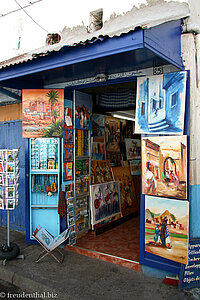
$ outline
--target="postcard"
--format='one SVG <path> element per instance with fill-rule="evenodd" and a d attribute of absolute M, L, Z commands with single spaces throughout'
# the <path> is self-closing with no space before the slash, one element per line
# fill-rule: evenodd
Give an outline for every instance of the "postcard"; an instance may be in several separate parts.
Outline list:
<path fill-rule="evenodd" d="M 10 173 L 14 172 L 15 170 L 15 166 L 14 162 L 7 162 L 6 169 L 7 172 Z"/>
<path fill-rule="evenodd" d="M 0 161 L 0 172 L 5 172 L 4 165 L 3 161 Z"/>
<path fill-rule="evenodd" d="M 0 199 L 0 209 L 3 210 L 4 208 L 4 203 L 3 199 Z"/>
<path fill-rule="evenodd" d="M 7 199 L 6 204 L 6 209 L 11 210 L 13 210 L 15 207 L 15 200 L 13 199 Z"/>
<path fill-rule="evenodd" d="M 15 195 L 15 188 L 13 187 L 6 187 L 6 198 L 13 198 Z"/>
<path fill-rule="evenodd" d="M 4 186 L 2 185 L 0 185 L 0 198 L 1 200 L 4 199 Z"/>
<path fill-rule="evenodd" d="M 15 184 L 15 179 L 14 174 L 8 174 L 10 175 L 6 175 L 6 184 L 7 186 L 11 186 Z"/>
<path fill-rule="evenodd" d="M 11 150 L 7 150 L 6 156 L 6 160 L 9 162 L 13 162 L 15 157 L 15 153 Z"/>

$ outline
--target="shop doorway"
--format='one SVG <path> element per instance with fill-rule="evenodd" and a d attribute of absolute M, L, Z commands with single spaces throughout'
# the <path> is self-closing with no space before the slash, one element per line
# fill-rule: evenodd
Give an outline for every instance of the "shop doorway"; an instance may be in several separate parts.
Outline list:
<path fill-rule="evenodd" d="M 134 130 L 135 126 L 135 107 L 136 83 L 127 83 L 103 87 L 86 89 L 81 91 L 90 95 L 93 99 L 93 105 L 92 116 L 101 115 L 104 119 L 104 129 L 101 122 L 95 121 L 99 118 L 93 118 L 93 130 L 91 136 L 91 170 L 97 168 L 103 170 L 102 163 L 106 165 L 111 169 L 112 175 L 111 181 L 119 181 L 121 204 L 121 210 L 119 214 L 106 218 L 101 222 L 91 222 L 91 230 L 77 237 L 75 246 L 73 244 L 73 250 L 82 253 L 100 258 L 103 257 L 105 261 L 105 254 L 109 257 L 108 261 L 124 261 L 127 265 L 127 261 L 139 264 L 140 225 L 140 209 L 141 153 L 141 136 L 135 134 Z M 92 173 L 91 176 L 91 185 L 104 182 L 97 178 L 103 176 L 94 171 L 94 182 L 92 182 Z M 104 135 L 104 140 L 101 139 Z"/>

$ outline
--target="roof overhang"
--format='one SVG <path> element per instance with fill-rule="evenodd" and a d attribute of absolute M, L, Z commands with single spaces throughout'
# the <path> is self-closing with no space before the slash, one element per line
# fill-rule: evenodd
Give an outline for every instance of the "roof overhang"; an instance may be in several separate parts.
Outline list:
<path fill-rule="evenodd" d="M 102 73 L 107 75 L 122 72 L 126 72 L 159 66 L 172 65 L 179 70 L 183 69 L 181 54 L 181 20 L 175 20 L 147 29 L 141 29 L 135 30 L 117 37 L 110 38 L 105 36 L 89 42 L 85 45 L 67 46 L 62 47 L 59 51 L 53 51 L 43 56 L 42 53 L 36 58 L 26 62 L 23 62 L 6 67 L 0 70 L 0 85 L 19 89 L 26 88 L 41 88 L 47 85 L 76 80 L 82 78 L 87 78 Z"/>

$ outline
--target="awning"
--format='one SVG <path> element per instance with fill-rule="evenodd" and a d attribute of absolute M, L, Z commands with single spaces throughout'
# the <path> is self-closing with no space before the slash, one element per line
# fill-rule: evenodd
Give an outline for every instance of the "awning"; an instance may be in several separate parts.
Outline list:
<path fill-rule="evenodd" d="M 117 37 L 110 38 L 106 36 L 100 37 L 94 41 L 83 44 L 78 44 L 75 46 L 64 46 L 57 52 L 52 51 L 44 56 L 40 55 L 36 58 L 29 61 L 20 63 L 6 67 L 0 70 L 0 86 L 16 88 L 20 89 L 25 88 L 41 88 L 45 85 L 65 82 L 82 78 L 86 78 L 100 74 L 104 74 L 108 75 L 120 72 L 126 72 L 154 67 L 157 66 L 172 65 L 179 70 L 183 69 L 181 54 L 181 20 L 175 20 L 147 29 L 139 28 Z"/>

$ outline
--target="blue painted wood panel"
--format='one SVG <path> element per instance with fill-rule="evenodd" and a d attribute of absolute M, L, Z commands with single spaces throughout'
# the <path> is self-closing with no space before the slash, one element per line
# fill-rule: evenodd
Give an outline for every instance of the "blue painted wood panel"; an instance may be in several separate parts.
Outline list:
<path fill-rule="evenodd" d="M 19 205 L 14 211 L 10 211 L 10 228 L 18 231 L 25 232 L 25 175 L 25 145 L 27 140 L 22 138 L 22 123 L 20 119 L 15 121 L 5 122 L 0 122 L 0 149 L 8 149 L 6 148 L 12 149 L 20 147 L 19 160 L 20 162 L 19 167 L 20 171 L 19 186 Z M 7 214 L 5 209 L 5 211 L 0 210 L 0 226 L 7 227 L 7 222 L 6 218 Z"/>

